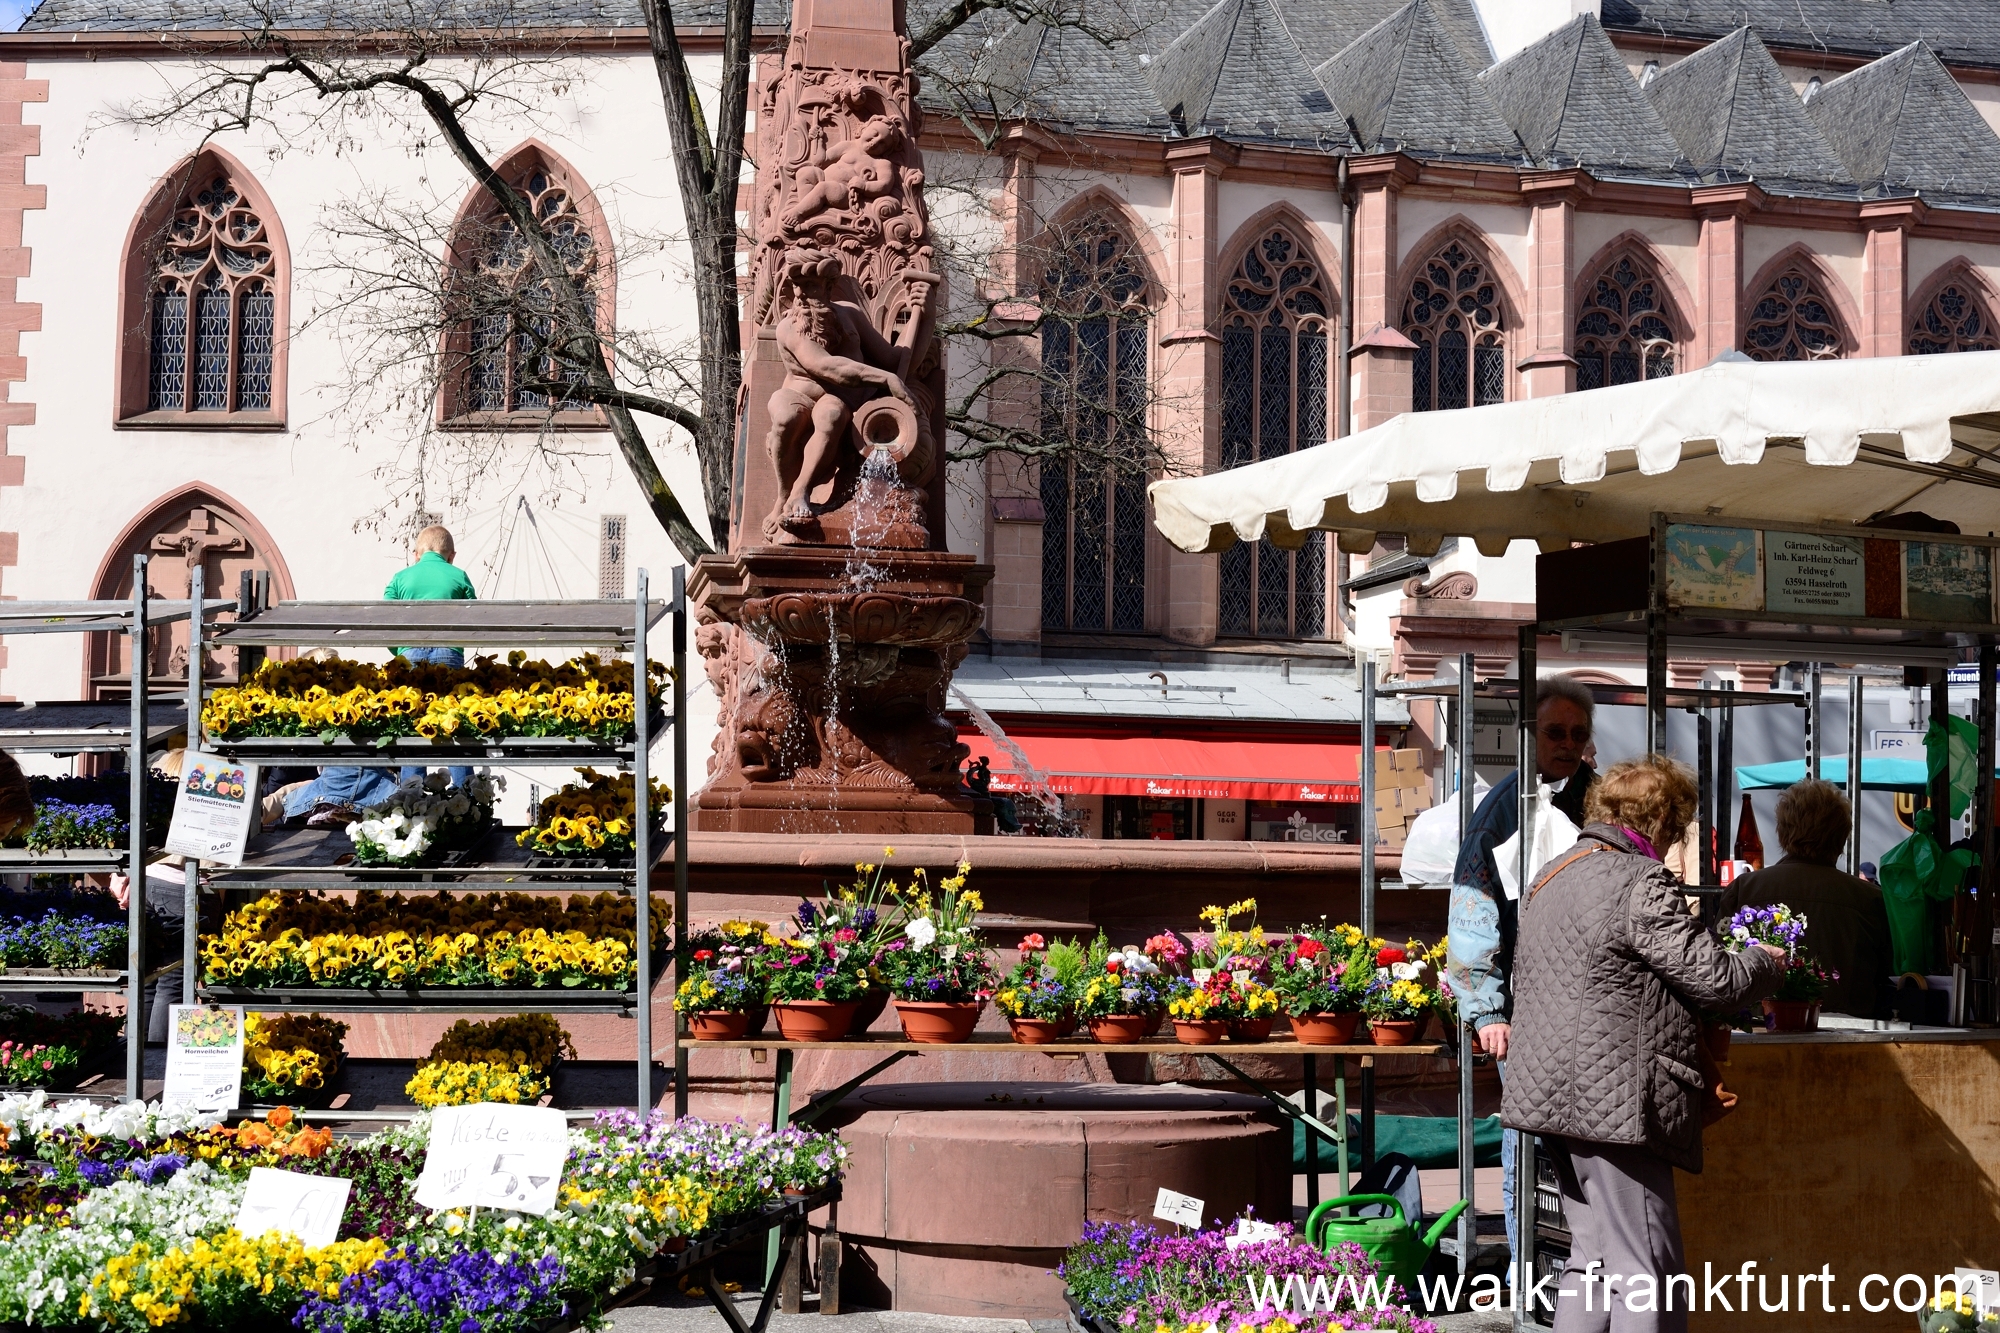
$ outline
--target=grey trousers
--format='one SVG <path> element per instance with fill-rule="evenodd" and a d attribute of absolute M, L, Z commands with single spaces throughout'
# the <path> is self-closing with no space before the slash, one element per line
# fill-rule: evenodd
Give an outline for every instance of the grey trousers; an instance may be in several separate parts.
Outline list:
<path fill-rule="evenodd" d="M 1555 1314 L 1555 1333 L 1685 1333 L 1692 1294 L 1685 1281 L 1670 1287 L 1669 1278 L 1685 1271 L 1672 1166 L 1642 1148 L 1569 1139 L 1544 1139 L 1552 1147 L 1573 1244 L 1562 1278 Z"/>

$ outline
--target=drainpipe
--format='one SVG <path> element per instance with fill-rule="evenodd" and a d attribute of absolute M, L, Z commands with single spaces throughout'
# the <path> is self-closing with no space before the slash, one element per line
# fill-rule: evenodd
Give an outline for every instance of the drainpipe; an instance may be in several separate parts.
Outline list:
<path fill-rule="evenodd" d="M 1336 355 L 1336 391 L 1335 438 L 1343 438 L 1352 432 L 1351 373 L 1351 351 L 1353 340 L 1353 318 L 1352 311 L 1354 287 L 1353 232 L 1355 219 L 1355 204 L 1349 180 L 1349 158 L 1344 152 L 1338 160 L 1336 180 L 1342 206 L 1341 255 L 1341 296 Z M 1351 592 L 1344 586 L 1350 578 L 1350 557 L 1336 544 L 1336 613 L 1350 642 L 1356 624 Z"/>

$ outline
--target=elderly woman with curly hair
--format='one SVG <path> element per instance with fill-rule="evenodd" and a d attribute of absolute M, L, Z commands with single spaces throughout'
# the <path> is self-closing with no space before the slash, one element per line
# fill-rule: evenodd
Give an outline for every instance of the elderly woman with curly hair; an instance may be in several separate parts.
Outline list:
<path fill-rule="evenodd" d="M 1556 1333 L 1684 1331 L 1692 1295 L 1684 1271 L 1673 1171 L 1700 1171 L 1704 1095 L 1698 1012 L 1733 1008 L 1777 990 L 1782 952 L 1760 945 L 1745 954 L 1729 954 L 1688 909 L 1681 885 L 1661 863 L 1661 851 L 1679 837 L 1694 814 L 1698 791 L 1688 768 L 1654 754 L 1615 765 L 1591 788 L 1581 839 L 1537 876 L 1520 906 L 1510 1075 L 1503 1098 L 1503 1123 L 1541 1136 L 1555 1161 L 1574 1242 L 1556 1305 Z"/>

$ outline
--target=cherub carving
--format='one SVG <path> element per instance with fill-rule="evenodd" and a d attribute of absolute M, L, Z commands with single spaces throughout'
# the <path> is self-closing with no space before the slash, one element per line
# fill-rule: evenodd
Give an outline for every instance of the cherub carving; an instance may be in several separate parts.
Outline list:
<path fill-rule="evenodd" d="M 897 159 L 907 141 L 901 123 L 879 114 L 862 123 L 836 153 L 818 167 L 802 167 L 796 177 L 801 193 L 781 219 L 786 232 L 795 232 L 804 220 L 829 207 L 858 212 L 867 201 L 900 192 L 904 172 Z"/>

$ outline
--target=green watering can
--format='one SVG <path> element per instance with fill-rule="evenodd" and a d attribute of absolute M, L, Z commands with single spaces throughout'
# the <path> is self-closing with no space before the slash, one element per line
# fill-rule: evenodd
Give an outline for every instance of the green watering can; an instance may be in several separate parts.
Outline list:
<path fill-rule="evenodd" d="M 1307 1242 L 1329 1253 L 1337 1244 L 1358 1244 L 1382 1270 L 1394 1276 L 1413 1297 L 1416 1290 L 1416 1280 L 1442 1237 L 1469 1204 L 1463 1199 L 1449 1207 L 1425 1235 L 1420 1236 L 1407 1222 L 1398 1199 L 1387 1194 L 1357 1194 L 1322 1202 L 1307 1216 L 1306 1231 Z M 1336 1215 L 1333 1210 L 1352 1205 L 1387 1204 L 1392 1214 L 1383 1218 Z"/>

